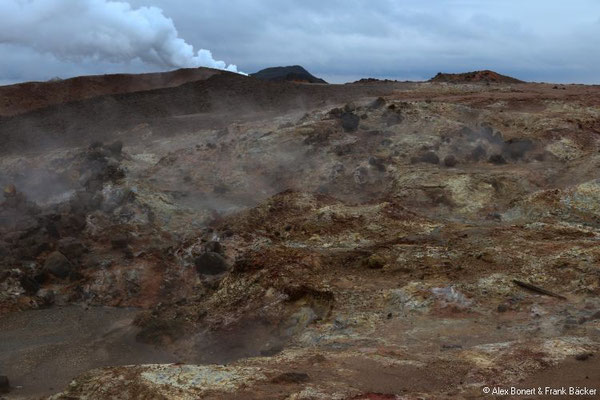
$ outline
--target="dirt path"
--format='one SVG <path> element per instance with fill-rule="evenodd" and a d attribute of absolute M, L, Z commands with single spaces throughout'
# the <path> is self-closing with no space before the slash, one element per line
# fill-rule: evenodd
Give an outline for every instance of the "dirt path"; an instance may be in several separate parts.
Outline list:
<path fill-rule="evenodd" d="M 151 346 L 135 342 L 136 329 L 130 325 L 138 310 L 130 308 L 91 307 L 87 309 L 76 306 L 23 312 L 8 315 L 0 319 L 0 370 L 3 375 L 7 375 L 15 389 L 6 398 L 11 399 L 34 397 L 46 395 L 56 392 L 67 386 L 72 378 L 90 369 L 103 366 L 175 361 L 175 356 Z"/>

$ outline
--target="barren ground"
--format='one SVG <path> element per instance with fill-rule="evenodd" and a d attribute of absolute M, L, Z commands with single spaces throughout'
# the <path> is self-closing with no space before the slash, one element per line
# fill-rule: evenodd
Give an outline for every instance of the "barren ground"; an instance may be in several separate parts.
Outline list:
<path fill-rule="evenodd" d="M 105 95 L 0 118 L 0 184 L 6 187 L 0 215 L 0 374 L 9 376 L 13 388 L 6 398 L 101 399 L 346 399 L 481 398 L 483 386 L 583 386 L 600 389 L 600 179 L 600 88 L 582 85 L 401 83 L 374 82 L 346 85 L 275 84 L 225 73 L 170 88 Z M 551 293 L 529 290 L 514 281 L 528 283 Z"/>

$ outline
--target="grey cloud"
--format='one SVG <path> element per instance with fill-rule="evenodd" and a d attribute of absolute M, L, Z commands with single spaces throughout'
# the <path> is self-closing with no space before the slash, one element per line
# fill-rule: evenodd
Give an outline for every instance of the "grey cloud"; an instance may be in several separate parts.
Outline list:
<path fill-rule="evenodd" d="M 214 57 L 238 65 L 241 70 L 252 72 L 267 66 L 301 64 L 316 75 L 338 82 L 367 76 L 402 79 L 427 79 L 439 71 L 454 72 L 487 68 L 528 80 L 590 83 L 600 81 L 598 42 L 600 35 L 600 3 L 591 0 L 553 1 L 534 0 L 526 2 L 511 0 L 469 1 L 465 0 L 413 1 L 307 0 L 303 1 L 279 0 L 231 0 L 227 2 L 182 0 L 130 0 L 133 8 L 154 6 L 162 9 L 165 16 L 172 19 L 180 37 L 195 48 L 210 48 Z M 70 63 L 78 68 L 85 67 L 85 60 Z M 140 62 L 134 66 L 141 69 L 154 67 Z M 5 78 L 5 66 L 0 69 L 0 77 Z M 133 68 L 131 61 L 124 64 L 124 68 Z"/>

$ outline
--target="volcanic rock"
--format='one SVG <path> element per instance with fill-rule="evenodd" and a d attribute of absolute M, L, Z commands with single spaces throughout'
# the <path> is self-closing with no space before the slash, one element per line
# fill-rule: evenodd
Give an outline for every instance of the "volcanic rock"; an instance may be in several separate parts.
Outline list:
<path fill-rule="evenodd" d="M 215 252 L 207 251 L 200 256 L 195 259 L 194 262 L 196 269 L 199 274 L 206 275 L 217 275 L 225 272 L 229 269 L 226 261 L 223 256 Z"/>
<path fill-rule="evenodd" d="M 428 151 L 416 157 L 413 157 L 411 160 L 412 163 L 417 163 L 421 162 L 422 163 L 439 164 L 439 158 L 436 153 L 432 151 Z"/>
<path fill-rule="evenodd" d="M 73 270 L 73 266 L 70 262 L 61 252 L 55 251 L 48 256 L 44 264 L 44 268 L 46 271 L 59 278 L 64 278 L 68 277 Z"/>
<path fill-rule="evenodd" d="M 360 117 L 352 112 L 345 112 L 341 115 L 341 119 L 342 127 L 345 132 L 352 132 L 356 131 L 359 125 L 360 121 Z"/>
<path fill-rule="evenodd" d="M 456 166 L 458 162 L 455 156 L 451 155 L 449 155 L 445 157 L 443 162 L 446 167 L 452 167 Z"/>
<path fill-rule="evenodd" d="M 498 165 L 506 164 L 506 160 L 504 158 L 501 154 L 494 154 L 492 155 L 491 155 L 488 161 L 493 164 Z"/>

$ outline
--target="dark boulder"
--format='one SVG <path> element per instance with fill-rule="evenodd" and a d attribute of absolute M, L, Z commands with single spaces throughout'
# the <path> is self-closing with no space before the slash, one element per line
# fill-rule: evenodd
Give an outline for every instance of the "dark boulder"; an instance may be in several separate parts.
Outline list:
<path fill-rule="evenodd" d="M 382 117 L 384 122 L 385 122 L 386 126 L 391 126 L 399 124 L 403 121 L 403 118 L 399 110 L 388 110 L 388 111 L 384 113 Z"/>
<path fill-rule="evenodd" d="M 480 160 L 485 158 L 487 154 L 487 153 L 486 149 L 481 145 L 479 145 L 473 149 L 470 155 L 470 158 L 474 161 L 480 161 Z"/>
<path fill-rule="evenodd" d="M 55 303 L 56 298 L 55 294 L 53 290 L 45 289 L 41 289 L 37 294 L 37 296 L 39 300 L 41 306 L 49 307 Z"/>
<path fill-rule="evenodd" d="M 301 372 L 286 372 L 280 374 L 273 378 L 271 382 L 276 384 L 295 383 L 301 383 L 309 381 L 309 375 L 305 373 Z"/>
<path fill-rule="evenodd" d="M 70 262 L 61 252 L 55 251 L 49 255 L 44 264 L 44 270 L 45 270 L 56 277 L 60 278 L 64 278 L 68 277 L 73 270 L 73 266 Z"/>
<path fill-rule="evenodd" d="M 369 106 L 370 109 L 378 109 L 383 107 L 386 103 L 385 99 L 382 97 L 378 97 L 377 99 L 372 102 Z"/>
<path fill-rule="evenodd" d="M 422 163 L 439 164 L 439 158 L 436 153 L 432 151 L 429 151 L 422 154 L 417 157 L 413 157 L 411 160 L 412 163 Z"/>
<path fill-rule="evenodd" d="M 507 163 L 504 157 L 500 154 L 494 154 L 489 157 L 488 161 L 493 164 L 498 165 L 506 164 Z"/>
<path fill-rule="evenodd" d="M 220 242 L 216 241 L 210 241 L 206 244 L 205 248 L 207 252 L 212 252 L 217 253 L 223 255 L 224 251 L 223 247 Z"/>
<path fill-rule="evenodd" d="M 38 281 L 31 277 L 27 275 L 24 275 L 20 277 L 20 284 L 27 294 L 31 295 L 35 295 L 39 290 L 40 288 L 40 284 Z"/>
<path fill-rule="evenodd" d="M 512 160 L 518 160 L 524 157 L 527 152 L 534 150 L 535 146 L 531 140 L 527 139 L 510 139 L 504 143 L 502 151 L 503 156 Z"/>
<path fill-rule="evenodd" d="M 226 261 L 224 257 L 219 254 L 215 252 L 208 251 L 203 254 L 195 259 L 194 262 L 198 273 L 204 275 L 217 275 L 225 272 L 229 269 Z"/>
<path fill-rule="evenodd" d="M 111 240 L 111 247 L 116 250 L 121 249 L 126 249 L 130 241 L 130 236 L 126 233 L 118 233 L 114 235 L 114 236 Z"/>
<path fill-rule="evenodd" d="M 59 251 L 70 259 L 78 258 L 88 251 L 87 247 L 79 240 L 73 237 L 66 237 L 58 240 L 58 247 Z"/>
<path fill-rule="evenodd" d="M 121 155 L 123 146 L 123 142 L 121 141 L 116 141 L 104 147 L 114 156 L 117 157 Z"/>
<path fill-rule="evenodd" d="M 449 155 L 444 158 L 444 165 L 447 167 L 452 167 L 456 166 L 458 162 L 456 158 L 452 155 Z"/>
<path fill-rule="evenodd" d="M 345 132 L 352 132 L 356 131 L 359 125 L 360 120 L 359 116 L 351 112 L 344 112 L 341 116 L 342 128 L 343 128 Z"/>
<path fill-rule="evenodd" d="M 386 170 L 385 161 L 381 158 L 373 156 L 370 156 L 368 160 L 369 165 L 375 167 L 378 171 L 383 172 Z"/>

